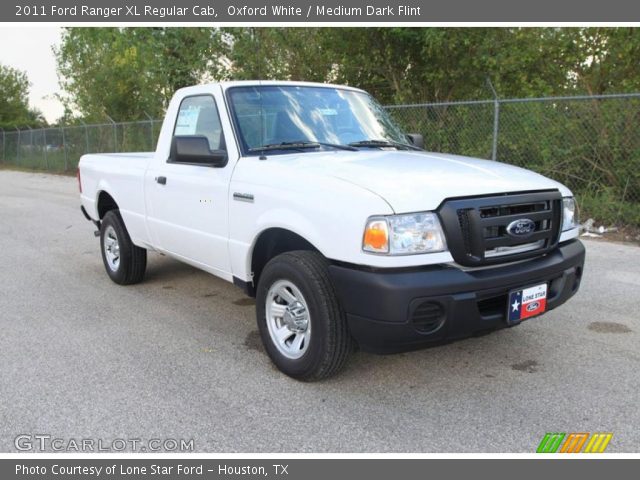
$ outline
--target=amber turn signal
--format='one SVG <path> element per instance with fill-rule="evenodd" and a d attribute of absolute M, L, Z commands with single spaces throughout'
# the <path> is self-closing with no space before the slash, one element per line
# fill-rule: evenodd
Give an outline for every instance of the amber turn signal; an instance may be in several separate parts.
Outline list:
<path fill-rule="evenodd" d="M 371 220 L 366 227 L 363 242 L 363 250 L 371 252 L 384 253 L 388 252 L 389 246 L 388 226 L 386 221 L 378 219 L 379 220 Z"/>

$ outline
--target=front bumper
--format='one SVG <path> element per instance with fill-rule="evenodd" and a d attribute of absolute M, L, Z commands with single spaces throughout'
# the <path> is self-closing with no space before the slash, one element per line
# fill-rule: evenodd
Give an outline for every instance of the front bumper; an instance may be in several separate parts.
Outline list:
<path fill-rule="evenodd" d="M 339 265 L 330 265 L 329 270 L 339 298 L 346 312 L 351 333 L 363 350 L 381 353 L 389 353 L 433 345 L 471 336 L 508 326 L 506 317 L 509 290 L 548 282 L 547 312 L 566 302 L 579 288 L 586 250 L 580 241 L 574 240 L 559 246 L 544 256 L 520 263 L 469 271 L 447 266 L 433 266 L 407 270 L 370 270 Z"/>

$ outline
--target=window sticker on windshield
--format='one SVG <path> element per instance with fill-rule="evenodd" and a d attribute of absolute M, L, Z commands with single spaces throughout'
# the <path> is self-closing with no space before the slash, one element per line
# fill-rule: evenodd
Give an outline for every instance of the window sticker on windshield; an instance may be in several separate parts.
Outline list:
<path fill-rule="evenodd" d="M 177 121 L 174 134 L 179 136 L 190 135 L 194 135 L 196 132 L 196 128 L 199 115 L 200 109 L 199 107 L 192 107 L 180 110 Z"/>
<path fill-rule="evenodd" d="M 328 116 L 333 116 L 337 115 L 337 110 L 329 108 L 324 108 L 326 109 L 318 109 L 321 115 Z"/>

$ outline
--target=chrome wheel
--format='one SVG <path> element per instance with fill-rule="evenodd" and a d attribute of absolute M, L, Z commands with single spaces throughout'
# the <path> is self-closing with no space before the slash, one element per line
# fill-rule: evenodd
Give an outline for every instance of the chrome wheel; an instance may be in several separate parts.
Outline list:
<path fill-rule="evenodd" d="M 114 272 L 118 270 L 120 263 L 120 248 L 118 238 L 116 234 L 115 230 L 110 224 L 106 229 L 104 235 L 104 245 L 103 245 L 108 267 Z"/>
<path fill-rule="evenodd" d="M 265 309 L 267 327 L 272 341 L 282 355 L 291 359 L 296 359 L 302 357 L 309 346 L 311 331 L 311 321 L 306 301 L 298 288 L 291 282 L 287 280 L 277 280 L 270 288 L 267 294 Z"/>

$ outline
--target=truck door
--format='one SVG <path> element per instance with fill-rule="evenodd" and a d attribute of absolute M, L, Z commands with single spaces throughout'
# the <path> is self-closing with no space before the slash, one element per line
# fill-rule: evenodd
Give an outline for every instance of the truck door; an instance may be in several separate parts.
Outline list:
<path fill-rule="evenodd" d="M 147 170 L 145 181 L 148 226 L 159 248 L 183 260 L 227 279 L 231 278 L 228 250 L 228 190 L 235 159 L 229 157 L 227 164 L 221 167 L 204 164 L 188 163 L 178 158 L 172 147 L 165 161 L 161 158 Z M 200 94 L 185 97 L 180 104 L 172 137 L 206 137 L 211 151 L 227 151 L 225 137 L 217 105 L 222 99 L 216 94 Z"/>

